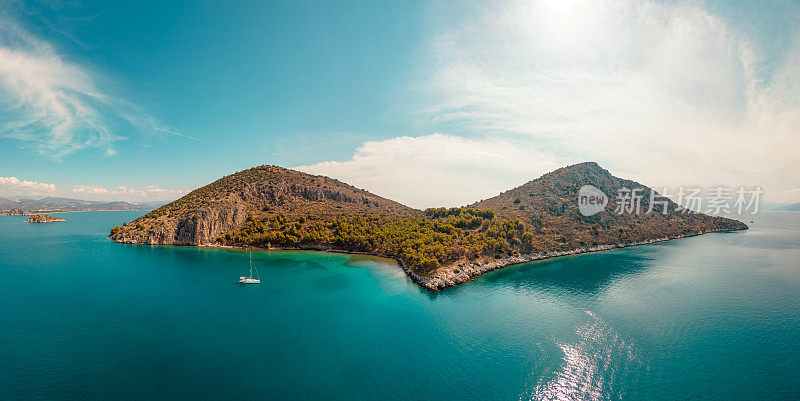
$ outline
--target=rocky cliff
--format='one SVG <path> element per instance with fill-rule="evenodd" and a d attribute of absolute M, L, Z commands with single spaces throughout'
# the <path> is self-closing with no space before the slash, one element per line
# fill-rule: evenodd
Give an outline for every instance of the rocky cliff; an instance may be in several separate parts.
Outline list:
<path fill-rule="evenodd" d="M 317 176 L 275 166 L 260 166 L 232 174 L 196 190 L 133 221 L 112 230 L 110 237 L 117 242 L 140 244 L 179 245 L 204 245 L 213 243 L 224 233 L 240 228 L 249 216 L 258 216 L 265 213 L 280 213 L 290 219 L 311 216 L 315 217 L 369 213 L 382 215 L 405 216 L 420 214 L 420 212 L 395 202 L 327 177 Z"/>

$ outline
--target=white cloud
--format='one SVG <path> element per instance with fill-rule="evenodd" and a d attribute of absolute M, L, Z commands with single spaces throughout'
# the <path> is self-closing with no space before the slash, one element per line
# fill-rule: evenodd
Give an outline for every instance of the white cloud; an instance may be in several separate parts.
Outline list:
<path fill-rule="evenodd" d="M 483 7 L 437 19 L 421 72 L 423 77 L 414 95 L 414 105 L 408 106 L 420 117 L 477 136 L 512 135 L 543 150 L 581 160 L 592 160 L 650 185 L 724 184 L 765 186 L 767 199 L 776 199 L 785 190 L 800 185 L 800 153 L 796 152 L 800 139 L 800 36 L 790 34 L 784 55 L 761 54 L 760 45 L 722 19 L 689 2 L 669 3 L 644 1 L 584 0 L 512 1 L 478 3 Z M 800 14 L 797 7 L 786 12 Z"/>
<path fill-rule="evenodd" d="M 147 186 L 144 188 L 134 188 L 126 186 L 119 186 L 113 189 L 107 189 L 101 186 L 76 186 L 72 188 L 72 192 L 81 196 L 89 200 L 123 200 L 135 202 L 140 201 L 164 201 L 177 199 L 190 191 L 185 189 L 171 190 L 155 187 L 157 186 Z"/>
<path fill-rule="evenodd" d="M 788 201 L 796 201 L 800 200 L 800 188 L 792 188 L 794 189 L 787 190 L 783 192 L 783 194 Z"/>
<path fill-rule="evenodd" d="M 67 60 L 50 44 L 35 37 L 6 16 L 0 15 L 0 117 L 0 136 L 18 140 L 25 146 L 32 147 L 40 154 L 56 158 L 87 148 L 97 148 L 109 155 L 116 154 L 112 143 L 123 138 L 113 132 L 121 124 L 132 126 L 151 124 L 149 117 L 141 115 L 131 106 L 104 93 L 96 84 L 92 73 L 87 69 Z"/>
<path fill-rule="evenodd" d="M 59 190 L 59 187 L 64 188 L 64 184 L 58 187 L 54 184 L 19 179 L 15 177 L 0 177 L 0 196 L 26 196 L 36 198 L 46 196 L 61 196 L 89 200 L 98 200 L 111 201 L 122 200 L 134 202 L 163 201 L 169 201 L 179 198 L 190 191 L 186 189 L 166 189 L 153 186 L 147 186 L 143 188 L 137 188 L 125 186 L 119 186 L 113 189 L 108 189 L 102 186 L 88 185 L 72 186 L 70 190 L 65 189 Z"/>
<path fill-rule="evenodd" d="M 351 159 L 343 162 L 332 161 L 294 168 L 304 172 L 329 176 L 410 206 L 419 208 L 463 205 L 496 195 L 500 192 L 528 181 L 560 166 L 552 161 L 555 157 L 515 143 L 496 138 L 488 138 L 473 140 L 451 135 L 433 134 L 419 137 L 399 137 L 381 141 L 366 142 L 359 147 Z"/>
<path fill-rule="evenodd" d="M 72 192 L 80 194 L 89 194 L 93 195 L 100 194 L 107 194 L 109 191 L 104 188 L 100 187 L 84 186 L 79 186 L 72 189 Z"/>
<path fill-rule="evenodd" d="M 35 182 L 36 181 L 21 180 L 13 176 L 11 177 L 0 177 L 0 194 L 4 195 L 27 196 L 41 196 L 53 194 L 56 190 L 56 186 L 54 184 Z"/>
<path fill-rule="evenodd" d="M 147 196 L 146 192 L 141 190 L 137 190 L 124 186 L 120 186 L 116 189 L 109 192 L 116 197 L 121 195 L 130 198 L 142 198 Z"/>

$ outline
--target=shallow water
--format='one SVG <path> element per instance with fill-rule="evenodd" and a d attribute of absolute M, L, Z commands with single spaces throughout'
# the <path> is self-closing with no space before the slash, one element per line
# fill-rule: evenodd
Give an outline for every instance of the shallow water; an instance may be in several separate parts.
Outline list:
<path fill-rule="evenodd" d="M 23 217 L 0 215 L 0 399 L 117 399 L 375 399 L 392 400 L 425 399 L 526 400 L 530 399 L 655 400 L 696 399 L 800 399 L 800 212 L 763 213 L 748 232 L 718 233 L 657 244 L 530 263 L 492 272 L 461 286 L 436 293 L 418 288 L 392 261 L 369 257 L 315 252 L 259 252 L 252 254 L 263 278 L 260 286 L 240 286 L 235 281 L 248 270 L 248 253 L 219 249 L 135 246 L 112 243 L 105 237 L 109 228 L 142 214 L 135 212 L 59 213 L 68 223 L 26 224 Z"/>

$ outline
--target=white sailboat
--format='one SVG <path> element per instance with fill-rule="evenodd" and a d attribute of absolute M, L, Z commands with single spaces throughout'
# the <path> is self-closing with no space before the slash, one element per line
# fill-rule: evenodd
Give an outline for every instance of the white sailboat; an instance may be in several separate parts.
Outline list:
<path fill-rule="evenodd" d="M 260 284 L 260 276 L 252 261 L 252 254 L 250 251 L 250 273 L 248 277 L 242 276 L 239 279 L 239 283 L 246 284 Z M 253 274 L 254 269 L 256 275 L 254 278 Z"/>

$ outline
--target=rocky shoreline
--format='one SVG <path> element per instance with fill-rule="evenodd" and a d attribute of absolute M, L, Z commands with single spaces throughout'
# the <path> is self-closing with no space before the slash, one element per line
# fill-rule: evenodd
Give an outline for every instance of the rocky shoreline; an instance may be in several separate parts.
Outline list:
<path fill-rule="evenodd" d="M 677 239 L 697 236 L 714 232 L 732 232 L 732 230 L 718 229 L 683 235 L 666 236 L 648 240 L 586 247 L 570 250 L 507 256 L 498 259 L 486 258 L 479 261 L 461 265 L 455 264 L 438 269 L 432 276 L 423 276 L 416 273 L 400 259 L 390 256 L 369 252 L 353 251 L 320 244 L 312 244 L 297 248 L 276 247 L 266 248 L 208 244 L 196 245 L 200 247 L 293 251 L 314 251 L 340 253 L 359 255 L 366 255 L 395 260 L 410 279 L 420 286 L 429 290 L 436 291 L 465 283 L 482 274 L 495 270 L 513 265 L 559 257 L 598 252 L 615 249 L 645 245 Z M 145 243 L 141 243 L 125 241 L 121 243 L 148 245 Z M 186 246 L 184 245 L 166 245 L 170 246 Z"/>
<path fill-rule="evenodd" d="M 35 223 L 44 223 L 59 222 L 63 222 L 67 220 L 56 217 L 42 214 L 34 214 L 24 221 L 26 222 Z"/>
<path fill-rule="evenodd" d="M 440 269 L 431 276 L 420 276 L 400 263 L 408 275 L 418 284 L 430 290 L 439 290 L 464 283 L 484 273 L 512 265 L 564 256 L 576 255 L 586 253 L 599 252 L 614 249 L 645 245 L 677 239 L 691 237 L 713 232 L 731 232 L 731 230 L 717 229 L 687 235 L 667 236 L 648 240 L 580 248 L 566 251 L 560 251 L 511 256 L 486 261 L 486 263 L 472 263 L 459 266 L 450 266 Z"/>

